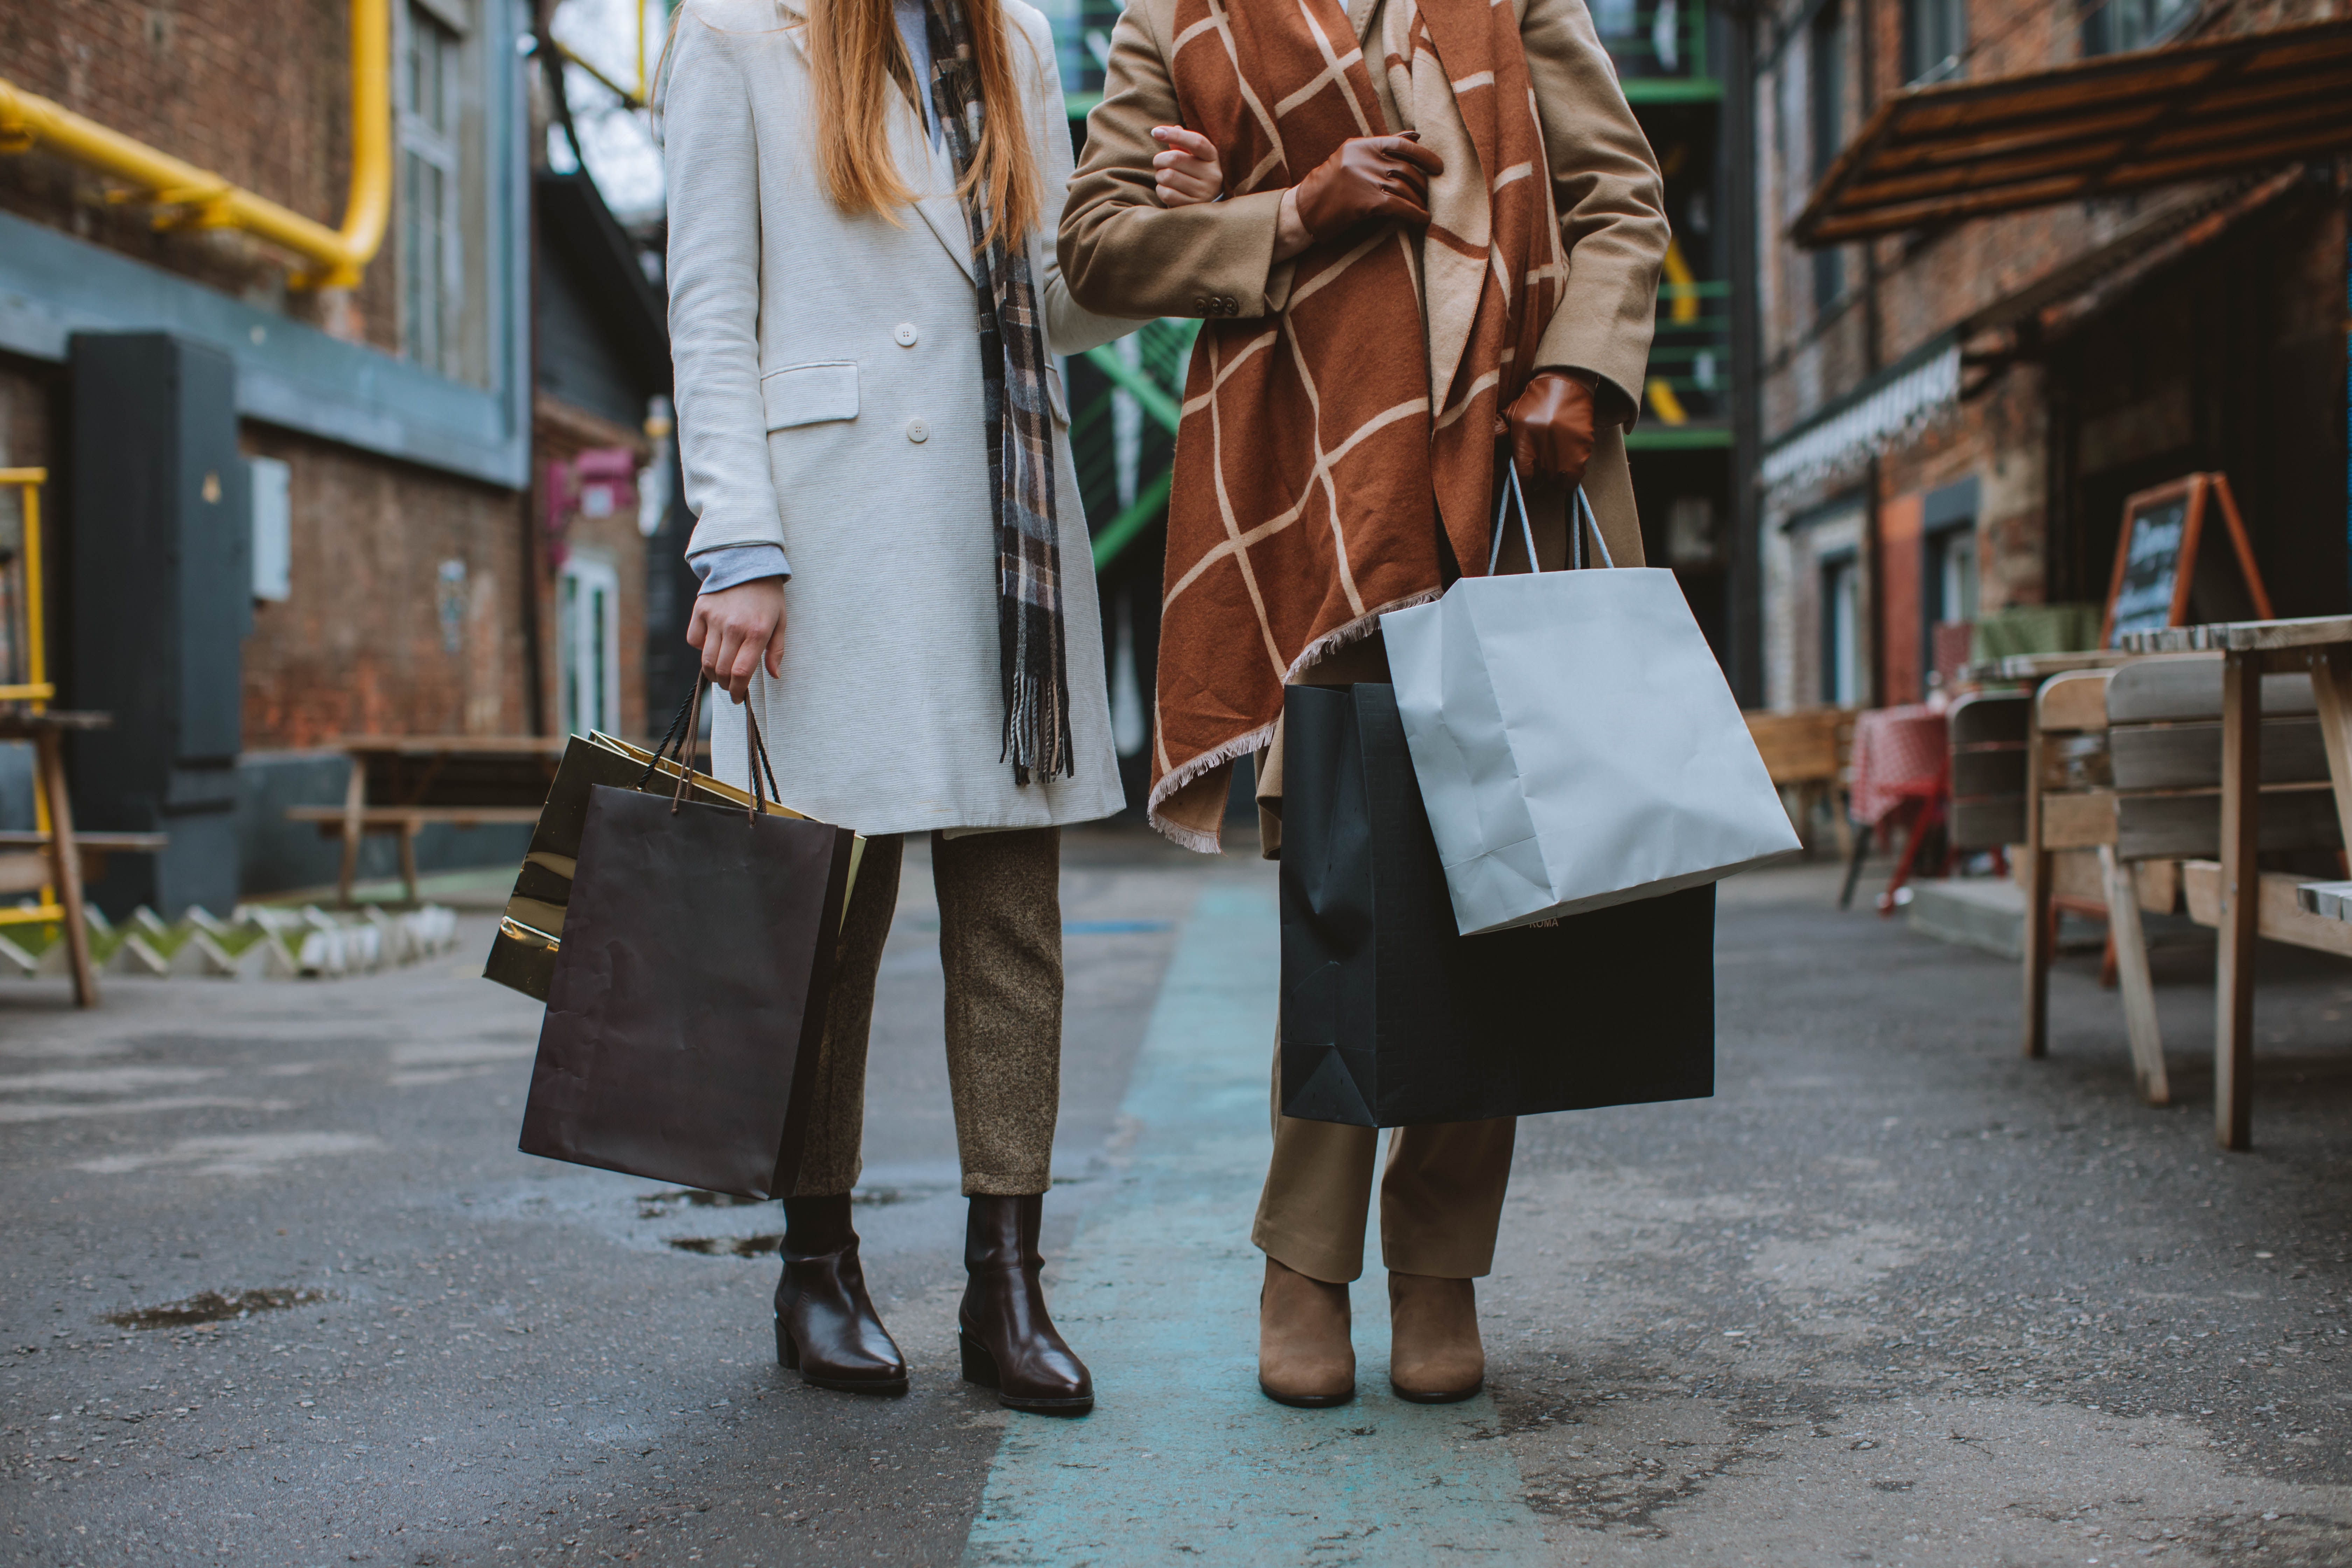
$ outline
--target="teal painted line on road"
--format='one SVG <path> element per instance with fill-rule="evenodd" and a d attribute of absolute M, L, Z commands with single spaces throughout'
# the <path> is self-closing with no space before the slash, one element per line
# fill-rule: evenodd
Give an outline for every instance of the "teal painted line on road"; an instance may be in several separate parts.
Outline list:
<path fill-rule="evenodd" d="M 1264 1266 L 1247 1234 L 1270 1148 L 1266 1090 L 1280 942 L 1272 889 L 1208 890 L 1181 933 L 1122 1108 L 1137 1130 L 1116 1188 L 1087 1211 L 1052 1295 L 1055 1317 L 1095 1373 L 1098 1407 L 1084 1421 L 1013 1415 L 967 1542 L 966 1568 L 1192 1563 L 1282 1568 L 1294 1564 L 1540 1563 L 1548 1555 L 1489 1399 L 1434 1407 L 1403 1404 L 1386 1388 L 1386 1281 L 1375 1268 L 1354 1288 L 1360 1392 L 1353 1405 L 1322 1412 L 1288 1409 L 1267 1401 L 1255 1387 L 1256 1297 Z"/>

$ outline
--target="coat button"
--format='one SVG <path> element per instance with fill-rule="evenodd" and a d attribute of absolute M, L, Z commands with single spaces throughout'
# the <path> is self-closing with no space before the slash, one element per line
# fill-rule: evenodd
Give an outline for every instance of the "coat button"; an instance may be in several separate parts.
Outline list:
<path fill-rule="evenodd" d="M 919 417 L 909 421 L 906 426 L 906 437 L 912 442 L 919 444 L 928 440 L 929 427 L 926 421 Z"/>
<path fill-rule="evenodd" d="M 913 347 L 919 340 L 919 331 L 912 322 L 901 322 L 894 329 L 893 335 L 895 341 L 900 347 Z"/>
<path fill-rule="evenodd" d="M 1205 317 L 1213 313 L 1213 302 L 1206 296 L 1197 296 L 1192 302 L 1194 314 Z"/>
<path fill-rule="evenodd" d="M 1221 298 L 1220 303 L 1223 313 L 1230 316 L 1237 314 L 1238 309 L 1237 301 L 1232 297 L 1228 296 Z"/>

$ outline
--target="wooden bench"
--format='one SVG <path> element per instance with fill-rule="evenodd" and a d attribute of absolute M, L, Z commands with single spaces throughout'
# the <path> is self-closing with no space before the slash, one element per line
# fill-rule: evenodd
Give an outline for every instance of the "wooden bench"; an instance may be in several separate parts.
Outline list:
<path fill-rule="evenodd" d="M 368 836 L 397 835 L 405 897 L 412 904 L 420 900 L 415 840 L 425 827 L 438 824 L 457 826 L 534 823 L 568 741 L 562 737 L 414 736 L 410 737 L 346 737 L 331 743 L 351 756 L 352 765 L 342 805 L 296 806 L 286 812 L 289 820 L 316 824 L 322 837 L 341 838 L 342 851 L 338 883 L 339 902 L 351 904 L 362 841 Z"/>
<path fill-rule="evenodd" d="M 1855 710 L 1833 706 L 1788 711 L 1750 710 L 1744 714 L 1751 738 L 1763 760 L 1772 783 L 1782 794 L 1801 842 L 1811 851 L 1811 823 L 1816 808 L 1828 804 L 1843 855 L 1852 829 L 1837 802 L 1851 755 Z"/>

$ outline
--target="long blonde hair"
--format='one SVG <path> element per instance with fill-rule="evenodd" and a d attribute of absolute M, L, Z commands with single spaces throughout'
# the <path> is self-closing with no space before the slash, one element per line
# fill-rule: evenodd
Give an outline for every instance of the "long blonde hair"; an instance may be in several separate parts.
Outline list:
<path fill-rule="evenodd" d="M 887 134 L 888 95 L 911 86 L 920 102 L 929 99 L 929 82 L 915 83 L 889 0 L 808 0 L 807 55 L 813 80 L 819 161 L 830 195 L 845 213 L 872 212 L 896 219 L 896 209 L 912 200 L 889 149 Z M 972 162 L 956 191 L 967 202 L 975 184 L 987 190 L 987 235 L 1024 234 L 1037 223 L 1042 201 L 1019 89 L 999 0 L 961 0 L 971 40 L 985 122 Z"/>
<path fill-rule="evenodd" d="M 832 201 L 847 214 L 870 212 L 899 224 L 898 209 L 913 200 L 888 146 L 889 94 L 912 90 L 919 102 L 929 100 L 929 83 L 917 83 L 888 0 L 808 0 L 805 49 L 814 89 L 814 119 L 819 164 Z M 1041 180 L 1029 145 L 1025 114 L 999 0 L 961 0 L 972 41 L 986 121 L 973 160 L 956 190 L 967 201 L 975 184 L 984 184 L 988 196 L 987 237 L 1024 234 L 1038 224 L 1042 208 Z M 669 57 L 687 6 L 675 4 L 656 70 L 657 99 L 667 98 Z"/>

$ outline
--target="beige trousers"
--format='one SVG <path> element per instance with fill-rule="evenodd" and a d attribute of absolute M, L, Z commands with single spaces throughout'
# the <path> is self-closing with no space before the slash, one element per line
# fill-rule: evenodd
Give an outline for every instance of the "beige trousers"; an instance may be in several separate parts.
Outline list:
<path fill-rule="evenodd" d="M 932 837 L 932 856 L 946 991 L 946 1048 L 964 1194 L 1027 1195 L 1047 1189 L 1059 1095 L 1063 981 L 1058 882 L 1058 827 Z M 793 1194 L 810 1196 L 848 1194 L 860 1176 L 865 1074 L 877 976 L 897 904 L 904 851 L 904 838 L 890 835 L 868 841 L 841 933 L 814 1083 L 806 1149 Z"/>
<path fill-rule="evenodd" d="M 1515 1118 L 1393 1129 L 1380 1185 L 1382 1261 L 1391 1271 L 1445 1278 L 1474 1279 L 1489 1273 L 1515 1141 Z M 1377 1144 L 1375 1129 L 1289 1118 L 1280 1111 L 1280 1057 L 1276 1049 L 1273 1093 L 1274 1151 L 1253 1231 L 1253 1241 L 1265 1254 L 1301 1274 L 1329 1283 L 1349 1283 L 1360 1276 Z"/>

